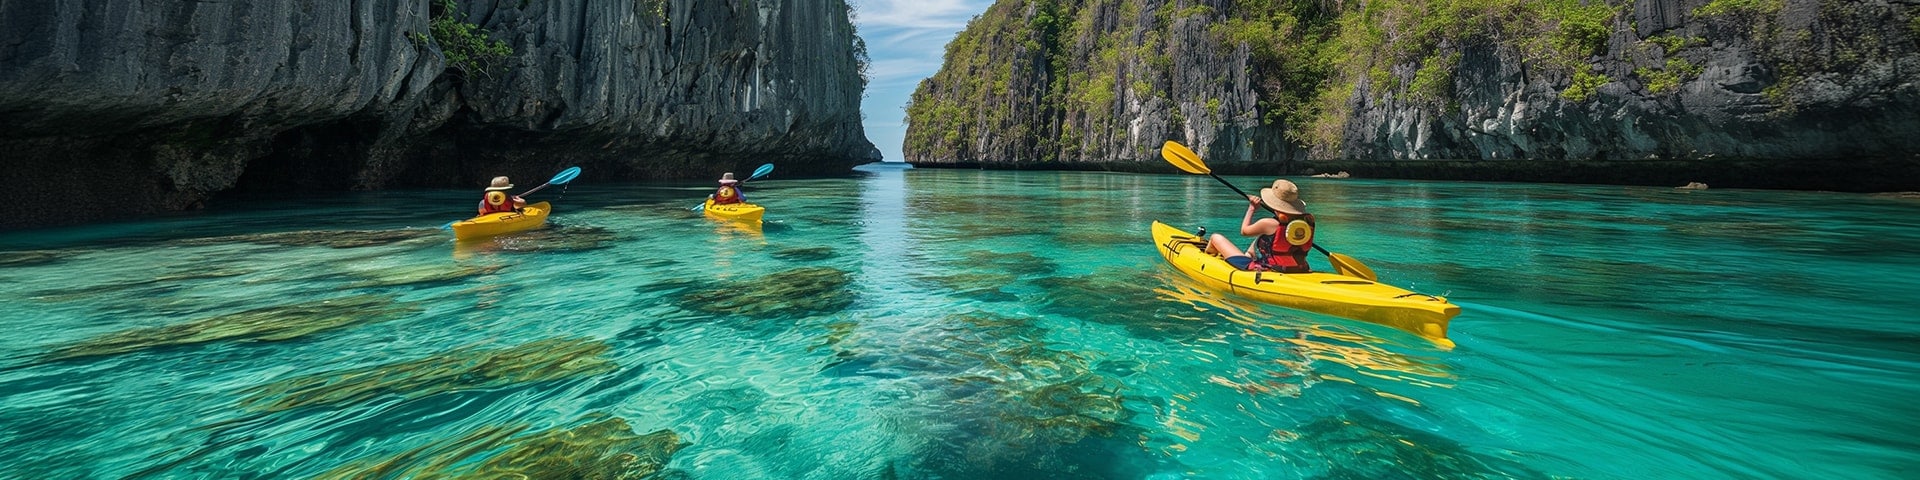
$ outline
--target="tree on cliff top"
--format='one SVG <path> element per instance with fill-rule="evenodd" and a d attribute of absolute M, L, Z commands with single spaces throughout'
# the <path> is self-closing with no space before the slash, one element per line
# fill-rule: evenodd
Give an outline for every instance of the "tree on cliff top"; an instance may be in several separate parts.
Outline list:
<path fill-rule="evenodd" d="M 430 35 L 417 32 L 410 34 L 414 41 L 423 44 L 430 42 L 438 45 L 449 67 L 467 73 L 485 74 L 485 67 L 493 61 L 512 55 L 513 51 L 504 41 L 492 40 L 488 31 L 472 23 L 465 22 L 454 0 L 440 0 L 430 5 L 432 17 L 429 28 Z"/>

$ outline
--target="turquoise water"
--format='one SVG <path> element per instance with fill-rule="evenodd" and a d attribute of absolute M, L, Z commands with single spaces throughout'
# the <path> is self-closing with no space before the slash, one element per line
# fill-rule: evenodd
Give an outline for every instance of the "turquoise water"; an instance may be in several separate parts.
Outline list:
<path fill-rule="evenodd" d="M 770 210 L 762 230 L 711 222 L 687 210 L 706 192 L 703 184 L 577 185 L 558 198 L 550 229 L 463 246 L 436 227 L 465 213 L 473 192 L 381 192 L 289 201 L 227 199 L 205 214 L 0 236 L 0 462 L 17 478 L 374 478 L 510 472 L 541 478 L 588 472 L 680 478 L 1911 478 L 1920 462 L 1920 382 L 1920 201 L 1824 193 L 1476 183 L 1302 179 L 1303 197 L 1322 219 L 1322 244 L 1365 261 L 1391 285 L 1448 296 L 1465 309 L 1453 322 L 1451 351 L 1386 327 L 1254 304 L 1198 289 L 1164 264 L 1147 240 L 1149 221 L 1229 232 L 1246 204 L 1204 177 L 1077 173 L 867 169 L 855 179 L 765 180 L 748 194 Z"/>

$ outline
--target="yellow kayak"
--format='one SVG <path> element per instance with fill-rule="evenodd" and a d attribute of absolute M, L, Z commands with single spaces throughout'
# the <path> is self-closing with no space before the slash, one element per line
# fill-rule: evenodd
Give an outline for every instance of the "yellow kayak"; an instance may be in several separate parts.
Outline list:
<path fill-rule="evenodd" d="M 706 215 L 711 217 L 754 224 L 761 224 L 765 208 L 753 204 L 743 203 L 716 205 L 710 199 L 705 202 L 703 210 Z"/>
<path fill-rule="evenodd" d="M 1453 343 L 1446 337 L 1449 321 L 1460 313 L 1460 308 L 1441 297 L 1417 293 L 1359 278 L 1329 273 L 1284 274 L 1276 272 L 1255 273 L 1236 269 L 1220 257 L 1205 252 L 1205 239 L 1199 239 L 1189 233 L 1159 222 L 1153 222 L 1152 232 L 1157 249 L 1166 260 L 1183 273 L 1213 290 L 1231 293 L 1265 303 L 1390 326 L 1422 336 L 1444 347 L 1452 347 Z"/>
<path fill-rule="evenodd" d="M 451 227 L 457 239 L 462 240 L 476 239 L 529 230 L 542 226 L 551 210 L 549 202 L 542 202 L 525 206 L 520 212 L 495 213 L 479 216 L 468 220 L 453 223 Z"/>

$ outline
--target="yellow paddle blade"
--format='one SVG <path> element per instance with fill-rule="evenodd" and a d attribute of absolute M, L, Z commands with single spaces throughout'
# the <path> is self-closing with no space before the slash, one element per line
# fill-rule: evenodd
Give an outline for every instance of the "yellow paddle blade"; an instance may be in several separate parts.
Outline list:
<path fill-rule="evenodd" d="M 1197 174 L 1210 174 L 1210 169 L 1195 152 L 1175 141 L 1168 141 L 1163 144 L 1162 153 L 1163 158 L 1178 168 L 1188 173 Z"/>
<path fill-rule="evenodd" d="M 1343 275 L 1365 279 L 1371 281 L 1378 281 L 1377 275 L 1366 265 L 1351 257 L 1343 254 L 1327 252 L 1328 257 L 1337 272 Z"/>

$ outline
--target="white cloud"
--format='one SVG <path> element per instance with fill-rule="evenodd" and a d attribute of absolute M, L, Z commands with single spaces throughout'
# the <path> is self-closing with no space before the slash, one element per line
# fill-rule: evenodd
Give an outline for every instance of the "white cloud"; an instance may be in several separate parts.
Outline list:
<path fill-rule="evenodd" d="M 929 29 L 956 30 L 963 27 L 972 16 L 983 11 L 992 2 L 979 0 L 853 0 L 862 28 L 884 28 L 924 30 Z"/>

